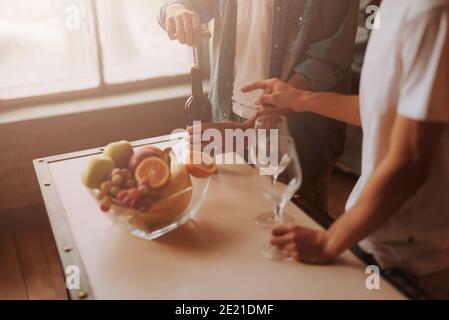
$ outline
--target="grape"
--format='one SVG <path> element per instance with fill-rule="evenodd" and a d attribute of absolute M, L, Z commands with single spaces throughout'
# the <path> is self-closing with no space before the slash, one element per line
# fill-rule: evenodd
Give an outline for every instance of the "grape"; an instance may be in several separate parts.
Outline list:
<path fill-rule="evenodd" d="M 111 205 L 112 205 L 112 198 L 110 197 L 106 197 L 102 200 L 102 204 Z"/>
<path fill-rule="evenodd" d="M 127 207 L 131 208 L 132 197 L 128 196 L 123 199 L 123 204 Z"/>
<path fill-rule="evenodd" d="M 120 187 L 116 186 L 115 186 L 111 188 L 110 193 L 111 194 L 115 196 L 121 191 Z"/>
<path fill-rule="evenodd" d="M 105 181 L 107 182 L 102 183 L 101 187 L 101 191 L 106 194 L 108 194 L 110 192 L 112 185 L 113 184 L 109 181 Z"/>
<path fill-rule="evenodd" d="M 149 179 L 147 178 L 143 178 L 145 179 L 140 180 L 140 185 L 147 186 L 149 186 Z"/>
<path fill-rule="evenodd" d="M 124 190 L 120 191 L 117 195 L 117 199 L 122 202 L 123 202 L 124 199 L 129 196 L 129 194 L 128 190 Z"/>
<path fill-rule="evenodd" d="M 112 205 L 112 199 L 110 197 L 106 197 L 102 200 L 101 205 L 101 207 L 100 207 L 103 212 L 108 212 L 110 209 Z"/>
<path fill-rule="evenodd" d="M 141 195 L 140 195 L 139 191 L 135 188 L 133 188 L 129 190 L 129 194 L 132 199 L 137 201 L 139 200 Z"/>
<path fill-rule="evenodd" d="M 119 174 L 120 174 L 120 170 L 122 169 L 119 168 L 114 168 L 116 169 L 112 170 L 111 175 L 111 177 L 115 176 Z"/>
<path fill-rule="evenodd" d="M 141 185 L 138 187 L 138 191 L 142 197 L 143 195 L 144 197 L 149 195 L 149 191 L 148 187 L 145 186 L 145 185 Z"/>
<path fill-rule="evenodd" d="M 107 195 L 108 194 L 102 191 L 97 195 L 97 200 L 100 201 L 101 201 L 106 198 Z"/>
<path fill-rule="evenodd" d="M 120 175 L 116 174 L 117 175 L 113 175 L 111 180 L 113 185 L 116 186 L 121 186 L 122 182 L 123 182 L 123 178 Z"/>
<path fill-rule="evenodd" d="M 129 169 L 123 169 L 120 171 L 120 175 L 125 179 L 129 179 L 133 177 L 131 171 L 130 173 Z"/>
<path fill-rule="evenodd" d="M 128 179 L 127 181 L 126 179 L 125 186 L 125 187 L 129 189 L 132 188 L 136 187 L 137 183 L 134 179 Z"/>

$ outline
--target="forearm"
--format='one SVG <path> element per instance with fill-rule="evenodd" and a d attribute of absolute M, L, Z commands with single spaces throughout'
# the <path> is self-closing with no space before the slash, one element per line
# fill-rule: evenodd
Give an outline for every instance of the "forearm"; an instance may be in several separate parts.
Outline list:
<path fill-rule="evenodd" d="M 333 226 L 328 231 L 328 248 L 337 255 L 350 248 L 376 230 L 391 218 L 402 206 L 418 189 L 422 183 L 422 179 L 416 179 L 412 173 L 414 169 L 409 166 L 404 166 L 392 165 L 386 161 L 375 172 L 368 183 L 354 207 L 339 218 Z"/>
<path fill-rule="evenodd" d="M 361 124 L 358 96 L 352 96 L 333 93 L 326 93 L 312 92 L 297 87 L 308 87 L 300 78 L 297 82 L 292 78 L 286 83 L 278 79 L 271 79 L 258 81 L 244 86 L 241 90 L 244 94 L 260 88 L 264 93 L 255 100 L 255 103 L 262 106 L 267 105 L 283 109 L 287 108 L 295 112 L 311 112 L 354 125 L 360 126 Z"/>
<path fill-rule="evenodd" d="M 446 127 L 446 123 L 421 122 L 397 116 L 393 128 L 390 139 L 388 152 L 371 177 L 357 202 L 352 209 L 341 217 L 331 228 L 328 232 L 328 246 L 330 251 L 338 254 L 352 246 L 378 228 L 399 211 L 402 206 L 414 195 L 427 179 L 433 162 L 434 155 L 439 145 L 438 143 Z"/>
<path fill-rule="evenodd" d="M 343 122 L 357 126 L 361 126 L 360 110 L 359 105 L 359 96 L 344 95 L 335 93 L 318 93 L 308 92 L 306 93 L 301 93 L 295 105 L 294 110 L 299 111 L 313 112 L 329 118 L 335 119 Z"/>

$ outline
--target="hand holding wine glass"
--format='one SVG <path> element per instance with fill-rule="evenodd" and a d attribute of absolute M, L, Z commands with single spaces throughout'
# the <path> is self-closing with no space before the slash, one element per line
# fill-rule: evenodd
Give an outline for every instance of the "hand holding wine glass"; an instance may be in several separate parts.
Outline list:
<path fill-rule="evenodd" d="M 313 264 L 324 264 L 332 262 L 337 256 L 337 254 L 329 248 L 329 233 L 325 230 L 317 230 L 297 225 L 295 226 L 279 226 L 273 230 L 272 235 L 271 245 L 276 247 L 281 251 L 286 251 L 290 257 L 298 261 Z"/>

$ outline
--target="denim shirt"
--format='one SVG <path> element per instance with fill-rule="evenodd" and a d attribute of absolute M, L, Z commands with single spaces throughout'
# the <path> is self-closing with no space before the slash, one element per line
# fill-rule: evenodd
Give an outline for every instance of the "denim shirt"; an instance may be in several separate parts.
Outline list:
<path fill-rule="evenodd" d="M 359 0 L 274 0 L 272 39 L 272 53 L 270 65 L 270 78 L 276 77 L 286 81 L 295 73 L 300 74 L 310 89 L 316 91 L 329 91 L 344 86 L 348 79 L 347 75 L 353 59 L 354 42 Z M 165 0 L 161 9 L 160 22 L 164 20 L 165 10 L 171 4 L 180 3 L 198 13 L 203 24 L 215 19 L 214 50 L 213 64 L 211 72 L 211 82 L 210 99 L 213 106 L 213 117 L 215 122 L 230 118 L 232 106 L 234 60 L 235 56 L 237 16 L 237 0 Z"/>
<path fill-rule="evenodd" d="M 353 59 L 359 0 L 274 0 L 272 39 L 272 53 L 270 65 L 270 78 L 276 77 L 286 81 L 295 73 L 301 75 L 310 89 L 314 91 L 334 91 L 345 92 L 349 90 L 351 66 Z M 166 7 L 175 3 L 180 3 L 198 13 L 204 24 L 214 19 L 213 60 L 211 79 L 210 99 L 213 107 L 213 117 L 215 122 L 232 119 L 232 104 L 237 17 L 237 0 L 166 0 L 161 8 L 160 23 L 164 21 Z M 303 191 L 316 189 L 321 180 L 321 176 L 337 161 L 344 149 L 346 126 L 340 122 L 311 113 L 295 113 L 288 117 L 291 134 L 295 140 L 304 176 Z"/>

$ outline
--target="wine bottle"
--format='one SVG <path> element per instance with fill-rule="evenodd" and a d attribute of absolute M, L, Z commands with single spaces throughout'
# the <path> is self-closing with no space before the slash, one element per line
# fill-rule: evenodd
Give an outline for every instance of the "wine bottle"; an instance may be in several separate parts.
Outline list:
<path fill-rule="evenodd" d="M 192 93 L 191 97 L 187 101 L 185 107 L 185 118 L 186 126 L 188 127 L 192 126 L 195 121 L 199 121 L 202 123 L 210 123 L 212 120 L 212 107 L 208 97 L 204 95 L 202 81 L 202 74 L 199 62 L 199 47 L 194 45 L 193 50 L 193 66 L 191 69 L 191 77 Z M 206 30 L 201 32 L 201 38 L 210 38 L 210 33 Z"/>
<path fill-rule="evenodd" d="M 201 123 L 208 123 L 212 121 L 212 108 L 211 104 L 209 100 L 204 94 L 203 89 L 201 72 L 200 68 L 196 67 L 192 67 L 191 72 L 192 95 L 187 101 L 185 107 L 185 114 L 186 126 L 189 127 L 193 125 L 194 121 L 201 121 Z"/>

